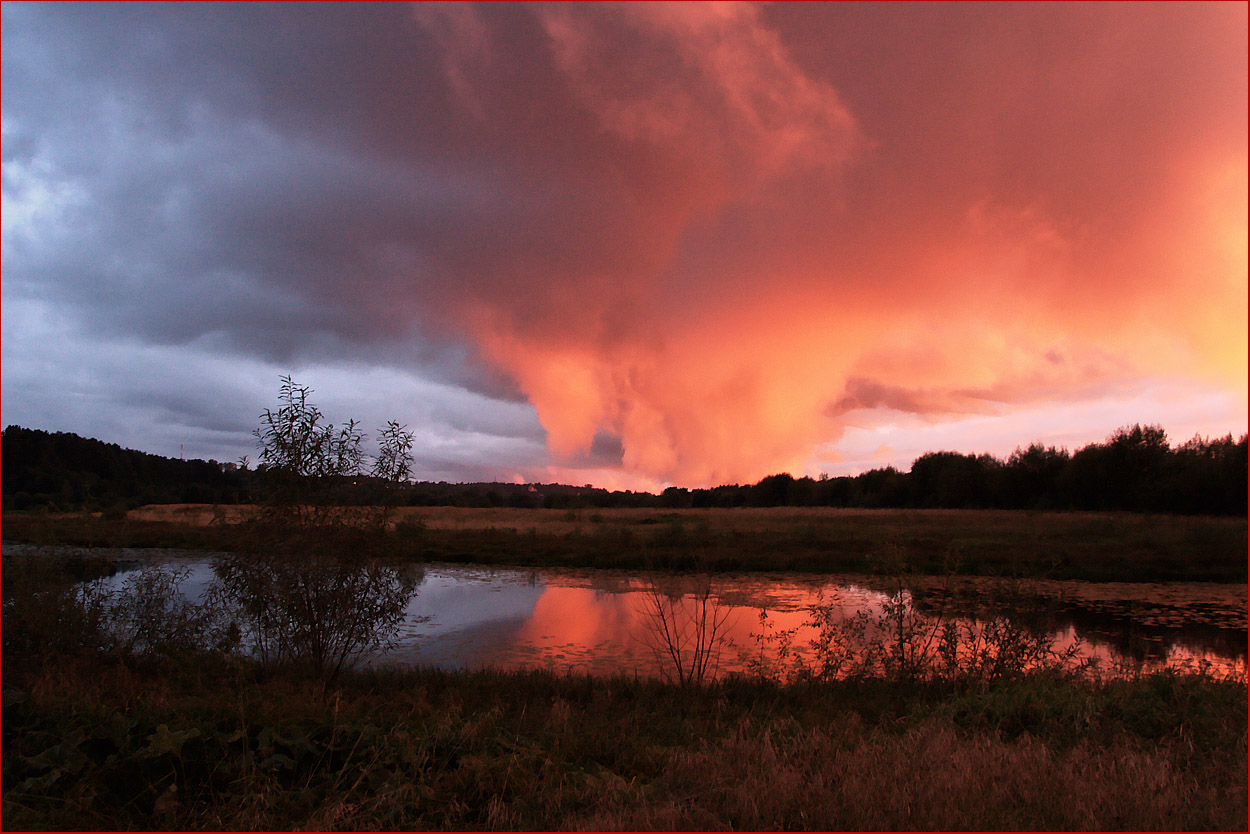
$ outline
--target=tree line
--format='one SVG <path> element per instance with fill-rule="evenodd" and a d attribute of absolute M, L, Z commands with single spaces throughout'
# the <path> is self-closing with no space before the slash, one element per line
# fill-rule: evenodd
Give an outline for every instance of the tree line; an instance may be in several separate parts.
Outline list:
<path fill-rule="evenodd" d="M 223 464 L 213 460 L 177 460 L 130 449 L 75 434 L 8 426 L 2 433 L 3 466 L 0 475 L 0 503 L 4 509 L 106 510 L 116 506 L 129 508 L 151 503 L 248 503 L 251 499 L 250 483 L 235 464 Z"/>
<path fill-rule="evenodd" d="M 540 507 L 563 509 L 627 507 L 661 508 L 807 506 L 882 508 L 968 508 L 1118 510 L 1191 514 L 1241 515 L 1247 512 L 1247 437 L 1197 438 L 1173 447 L 1160 427 L 1135 425 L 1118 430 L 1104 442 L 1088 444 L 1074 452 L 1036 443 L 1005 458 L 943 451 L 921 455 L 906 472 L 889 466 L 853 476 L 796 478 L 788 474 L 771 475 L 754 484 L 695 489 L 672 487 L 658 494 L 555 484 L 404 482 L 397 487 L 365 474 L 345 480 L 337 494 L 344 505 L 374 502 L 381 488 L 392 490 L 388 500 L 405 506 Z M 252 503 L 264 494 L 271 471 L 209 460 L 174 460 L 67 433 L 10 426 L 3 431 L 3 466 L 0 502 L 5 510 L 123 510 L 151 503 Z"/>
<path fill-rule="evenodd" d="M 1247 436 L 1210 439 L 1196 437 L 1178 446 L 1170 446 L 1162 427 L 1136 425 L 1118 430 L 1103 443 L 1091 443 L 1074 452 L 1036 443 L 1014 452 L 1005 461 L 988 454 L 963 454 L 947 451 L 927 453 L 916 459 L 907 473 L 890 466 L 856 475 L 816 479 L 777 473 L 752 485 L 690 490 L 670 488 L 659 496 L 666 507 L 821 506 L 879 508 L 958 508 L 1121 511 L 1230 515 L 1247 513 Z"/>

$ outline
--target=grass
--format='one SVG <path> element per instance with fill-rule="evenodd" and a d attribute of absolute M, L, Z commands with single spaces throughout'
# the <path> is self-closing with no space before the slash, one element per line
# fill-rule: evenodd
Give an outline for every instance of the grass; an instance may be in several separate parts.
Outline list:
<path fill-rule="evenodd" d="M 1 810 L 6 830 L 236 830 L 719 829 L 868 830 L 899 829 L 1246 830 L 1247 721 L 1245 680 L 1167 673 L 1104 681 L 1057 671 L 985 676 L 874 676 L 784 683 L 763 675 L 678 686 L 647 679 L 568 676 L 542 672 L 452 672 L 420 669 L 351 671 L 334 678 L 299 673 L 294 665 L 262 665 L 228 651 L 171 643 L 143 654 L 111 638 L 111 617 L 76 591 L 69 561 L 17 559 L 5 563 Z M 164 585 L 139 586 L 127 605 L 141 613 L 169 595 Z"/>
<path fill-rule="evenodd" d="M 534 509 L 406 508 L 397 512 L 401 530 L 382 545 L 397 557 L 500 565 L 829 572 L 872 572 L 888 550 L 912 572 L 1035 577 L 1097 581 L 1191 581 L 1246 582 L 1246 519 L 1109 513 L 960 510 L 848 510 L 821 508 L 666 510 L 611 509 L 566 511 Z M 248 524 L 209 524 L 214 509 L 200 504 L 142 507 L 123 519 L 107 519 L 89 514 L 6 513 L 4 538 L 41 544 L 227 550 L 245 545 Z M 230 523 L 246 516 L 246 508 L 228 508 Z"/>
<path fill-rule="evenodd" d="M 20 691 L 6 679 L 3 722 L 5 828 L 18 829 L 620 829 L 884 830 L 889 829 L 1244 830 L 1247 822 L 1245 684 L 1166 674 L 1104 684 L 1060 677 L 1026 678 L 984 687 L 951 683 L 902 685 L 876 680 L 794 685 L 738 679 L 689 690 L 645 680 L 566 677 L 545 673 L 359 672 L 328 689 L 306 679 L 235 664 L 152 667 L 82 658 L 47 666 L 23 678 Z"/>

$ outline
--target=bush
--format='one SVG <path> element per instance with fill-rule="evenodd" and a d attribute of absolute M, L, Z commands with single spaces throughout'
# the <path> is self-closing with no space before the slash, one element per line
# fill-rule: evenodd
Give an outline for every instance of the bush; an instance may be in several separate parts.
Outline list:
<path fill-rule="evenodd" d="M 83 579 L 83 573 L 99 575 L 101 567 L 87 560 L 55 556 L 38 551 L 20 558 L 4 560 L 3 649 L 5 674 L 29 672 L 49 662 L 58 662 L 77 655 L 110 653 L 121 657 L 175 660 L 179 661 L 207 654 L 232 650 L 238 645 L 213 605 L 189 602 L 180 591 L 188 571 L 153 565 L 129 574 L 117 588 L 109 589 L 100 579 Z"/>
<path fill-rule="evenodd" d="M 774 631 L 766 612 L 760 614 L 760 632 L 753 634 L 757 649 L 743 659 L 755 675 L 781 682 L 807 680 L 829 681 L 840 678 L 877 678 L 897 682 L 911 682 L 941 680 L 982 683 L 1040 673 L 1082 674 L 1089 665 L 1077 662 L 1081 647 L 1079 642 L 1060 650 L 1047 632 L 1030 628 L 1016 617 L 988 613 L 980 618 L 952 617 L 941 607 L 934 611 L 921 611 L 899 575 L 890 594 L 883 602 L 880 614 L 860 609 L 848 617 L 837 602 L 810 605 L 804 626 L 815 631 L 804 652 L 793 644 L 799 628 Z M 1016 588 L 1010 585 L 998 588 L 993 597 L 1009 601 L 1005 607 L 1028 611 L 1030 604 Z"/>
<path fill-rule="evenodd" d="M 102 648 L 106 643 L 105 628 L 108 612 L 106 596 L 98 584 L 79 584 L 63 559 L 41 549 L 22 557 L 5 559 L 3 569 L 3 609 L 2 649 L 5 676 L 37 663 L 40 658 L 73 655 Z"/>

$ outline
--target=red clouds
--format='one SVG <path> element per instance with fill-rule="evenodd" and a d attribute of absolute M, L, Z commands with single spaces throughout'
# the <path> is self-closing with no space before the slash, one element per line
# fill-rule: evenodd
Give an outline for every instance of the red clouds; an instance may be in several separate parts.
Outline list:
<path fill-rule="evenodd" d="M 1021 403 L 1071 402 L 1155 378 L 1195 379 L 1246 396 L 1246 23 L 1244 6 L 915 7 L 894 5 L 758 8 L 743 4 L 574 4 L 517 8 L 421 6 L 414 12 L 436 46 L 463 165 L 488 172 L 506 210 L 456 231 L 436 259 L 443 277 L 432 314 L 467 331 L 487 361 L 510 376 L 535 406 L 557 457 L 586 450 L 599 430 L 621 437 L 624 470 L 656 481 L 691 484 L 754 480 L 777 470 L 801 471 L 817 446 L 836 439 L 854 413 L 890 409 L 934 417 L 1004 413 Z M 1091 440 L 1115 427 L 1095 426 Z"/>

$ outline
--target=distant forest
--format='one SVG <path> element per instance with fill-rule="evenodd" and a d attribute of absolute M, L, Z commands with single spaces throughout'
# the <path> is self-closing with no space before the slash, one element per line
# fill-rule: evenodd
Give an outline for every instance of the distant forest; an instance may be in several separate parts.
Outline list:
<path fill-rule="evenodd" d="M 855 476 L 795 478 L 787 474 L 771 475 L 752 485 L 728 485 L 705 489 L 669 488 L 659 494 L 548 484 L 418 482 L 405 486 L 401 505 L 422 506 L 589 508 L 628 507 L 660 508 L 810 506 L 881 508 L 978 508 L 1116 510 L 1189 514 L 1244 515 L 1247 511 L 1247 437 L 1197 438 L 1171 447 L 1161 427 L 1136 425 L 1116 431 L 1106 442 L 1090 444 L 1074 452 L 1035 444 L 1002 458 L 937 451 L 919 457 L 907 473 L 888 466 Z M 115 513 L 149 503 L 250 503 L 262 490 L 266 472 L 211 460 L 175 460 L 68 433 L 55 433 L 12 426 L 3 430 L 0 505 L 5 510 L 89 510 Z M 352 494 L 358 503 L 370 503 L 377 487 L 362 476 Z"/>

